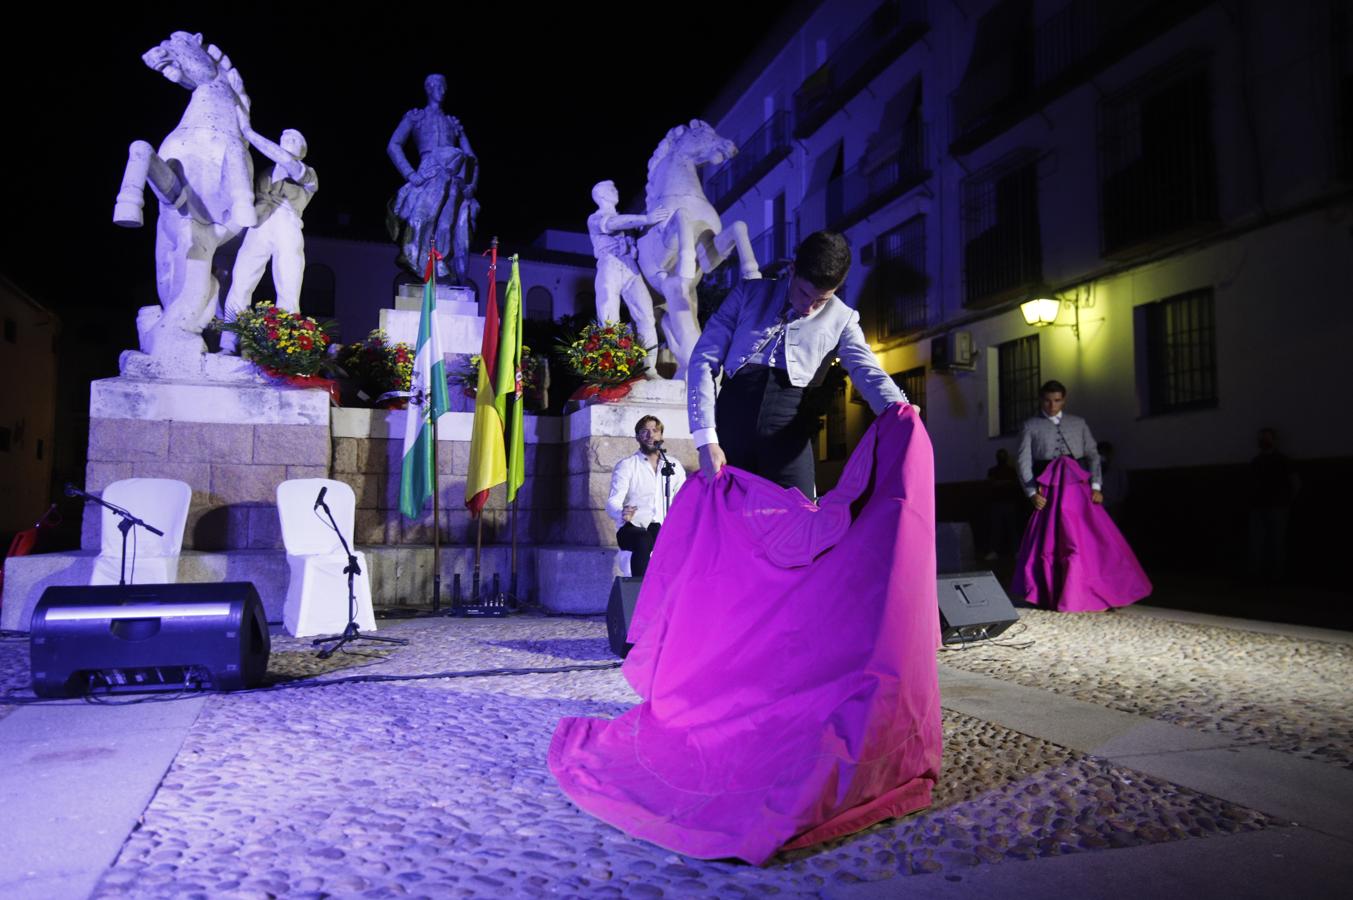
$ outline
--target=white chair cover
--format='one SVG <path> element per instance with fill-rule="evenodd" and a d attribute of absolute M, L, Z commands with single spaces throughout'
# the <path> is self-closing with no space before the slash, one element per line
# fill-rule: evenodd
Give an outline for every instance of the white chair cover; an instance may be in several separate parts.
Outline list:
<path fill-rule="evenodd" d="M 128 584 L 161 584 L 177 582 L 179 560 L 191 497 L 191 487 L 181 480 L 153 478 L 132 478 L 113 482 L 103 490 L 103 500 L 127 510 L 133 515 L 164 532 L 163 538 L 140 527 L 134 528 L 127 538 L 126 580 Z M 101 549 L 90 580 L 91 585 L 118 584 L 121 572 L 122 535 L 118 527 L 120 517 L 101 506 Z"/>
<path fill-rule="evenodd" d="M 632 551 L 621 550 L 617 550 L 614 558 L 613 567 L 613 577 L 618 576 L 631 577 L 631 569 Z"/>
<path fill-rule="evenodd" d="M 294 479 L 278 484 L 277 503 L 290 574 L 283 614 L 285 630 L 296 637 L 341 633 L 347 625 L 349 614 L 347 575 L 343 571 L 347 564 L 347 557 L 323 510 L 314 508 L 320 488 L 327 488 L 325 500 L 350 547 L 354 529 L 355 497 L 350 485 L 330 479 Z M 356 624 L 364 631 L 376 631 L 367 562 L 363 553 L 355 551 L 361 571 L 354 583 L 357 606 Z"/>

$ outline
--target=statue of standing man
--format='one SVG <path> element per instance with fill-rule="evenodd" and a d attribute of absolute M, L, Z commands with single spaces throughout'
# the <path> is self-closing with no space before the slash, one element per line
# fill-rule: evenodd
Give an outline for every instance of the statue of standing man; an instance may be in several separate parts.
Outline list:
<path fill-rule="evenodd" d="M 619 195 L 614 183 L 608 180 L 597 183 L 592 190 L 592 197 L 598 208 L 587 220 L 587 227 L 597 264 L 595 279 L 595 296 L 598 322 L 619 321 L 622 297 L 631 314 L 637 336 L 648 351 L 646 377 L 657 379 L 656 360 L 658 339 L 652 297 L 637 264 L 634 240 L 627 232 L 662 224 L 670 217 L 670 210 L 657 209 L 650 215 L 622 215 L 617 212 Z"/>
<path fill-rule="evenodd" d="M 446 91 L 446 77 L 433 73 L 425 79 L 427 106 L 406 112 L 388 143 L 387 154 L 406 181 L 389 206 L 386 228 L 401 248 L 400 263 L 421 278 L 431 244 L 447 255 L 452 262 L 456 283 L 465 285 L 470 236 L 479 207 L 475 197 L 479 174 L 477 161 L 458 119 L 443 112 L 441 107 Z M 417 168 L 409 162 L 403 147 L 411 137 L 419 154 Z M 449 275 L 445 262 L 438 260 L 437 275 Z"/>
<path fill-rule="evenodd" d="M 295 129 L 284 130 L 278 144 L 253 131 L 247 112 L 240 108 L 235 112 L 242 134 L 260 152 L 275 163 L 271 170 L 258 175 L 255 188 L 257 225 L 248 228 L 237 255 L 222 317 L 225 322 L 235 322 L 240 314 L 251 306 L 253 293 L 270 261 L 278 308 L 292 312 L 300 312 L 300 299 L 305 263 L 302 215 L 318 187 L 316 171 L 302 161 L 308 152 L 304 136 Z M 232 354 L 238 352 L 238 334 L 224 330 L 221 335 L 221 352 Z"/>

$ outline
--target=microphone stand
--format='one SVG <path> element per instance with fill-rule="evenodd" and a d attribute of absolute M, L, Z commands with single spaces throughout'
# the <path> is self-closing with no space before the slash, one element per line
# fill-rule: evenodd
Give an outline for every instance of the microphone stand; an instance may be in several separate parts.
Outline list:
<path fill-rule="evenodd" d="M 329 507 L 323 498 L 325 488 L 321 488 L 321 491 L 315 506 L 323 508 L 328 518 L 330 526 L 338 537 L 347 557 L 347 565 L 343 571 L 347 575 L 349 616 L 347 624 L 341 635 L 319 638 L 312 641 L 312 646 L 319 646 L 334 642 L 334 646 L 325 648 L 318 652 L 317 658 L 326 659 L 349 642 L 356 640 L 376 641 L 400 645 L 406 645 L 410 642 L 406 639 L 362 634 L 356 622 L 357 608 L 355 593 L 355 576 L 361 573 L 357 556 L 351 550 Z"/>
<path fill-rule="evenodd" d="M 127 510 L 110 503 L 99 497 L 79 489 L 68 483 L 65 488 L 65 495 L 71 497 L 80 497 L 98 504 L 111 511 L 120 518 L 117 528 L 121 533 L 121 564 L 119 585 L 126 585 L 127 538 L 130 531 L 139 525 L 155 535 L 163 537 L 164 532 L 150 525 Z"/>
<path fill-rule="evenodd" d="M 671 495 L 671 479 L 675 472 L 675 468 L 672 462 L 667 457 L 663 448 L 659 442 L 657 449 L 663 464 L 660 471 L 664 478 L 664 521 L 670 507 Z"/>

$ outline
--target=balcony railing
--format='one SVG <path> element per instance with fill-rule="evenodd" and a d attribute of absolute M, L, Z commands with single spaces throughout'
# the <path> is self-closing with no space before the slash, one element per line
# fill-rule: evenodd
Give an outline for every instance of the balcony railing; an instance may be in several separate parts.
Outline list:
<path fill-rule="evenodd" d="M 785 222 L 767 229 L 750 239 L 759 265 L 764 270 L 792 257 L 797 245 L 797 235 L 794 223 Z"/>
<path fill-rule="evenodd" d="M 790 152 L 790 113 L 785 109 L 776 112 L 751 135 L 739 148 L 739 152 L 709 177 L 706 183 L 706 195 L 720 212 L 724 211 L 740 196 L 753 186 Z"/>
<path fill-rule="evenodd" d="M 970 221 L 965 227 L 964 254 L 965 306 L 977 308 L 989 306 L 1042 280 L 1041 233 L 1038 207 L 1036 163 L 1028 162 L 994 177 L 976 182 L 966 189 L 970 199 L 966 202 L 965 217 Z"/>
<path fill-rule="evenodd" d="M 1101 129 L 1101 201 L 1104 253 L 1109 256 L 1130 256 L 1177 236 L 1214 225 L 1218 215 L 1216 156 L 1212 135 L 1210 89 L 1206 68 L 1197 68 L 1148 95 L 1105 105 Z"/>
<path fill-rule="evenodd" d="M 951 149 L 956 153 L 967 153 L 1080 82 L 1092 76 L 1204 5 L 1202 0 L 1071 0 L 1035 28 L 1029 18 L 1030 4 L 1016 1 L 1000 5 L 980 23 L 973 55 L 961 84 L 950 98 L 956 136 Z"/>
<path fill-rule="evenodd" d="M 901 146 L 879 159 L 867 159 L 848 170 L 840 177 L 829 182 L 825 191 L 825 228 L 841 232 L 929 178 L 930 172 L 926 143 L 927 128 L 917 123 L 905 134 Z"/>
<path fill-rule="evenodd" d="M 801 138 L 812 134 L 835 112 L 899 55 L 928 30 L 924 0 L 887 0 L 872 12 L 867 21 L 844 41 L 824 64 L 806 78 L 794 95 L 795 136 Z"/>

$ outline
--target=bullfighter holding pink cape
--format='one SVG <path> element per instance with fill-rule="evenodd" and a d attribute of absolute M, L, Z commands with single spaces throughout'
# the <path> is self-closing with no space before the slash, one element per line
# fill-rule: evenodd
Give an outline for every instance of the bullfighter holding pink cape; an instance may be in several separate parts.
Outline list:
<path fill-rule="evenodd" d="M 1100 462 L 1095 441 L 1084 419 L 1064 412 L 1066 389 L 1059 381 L 1049 381 L 1040 388 L 1041 414 L 1024 422 L 1018 456 L 1019 475 L 1035 510 L 1027 526 L 1017 559 L 1012 592 L 1040 607 L 1067 612 L 1099 611 L 1129 604 L 1148 596 L 1153 588 L 1132 551 L 1102 504 Z"/>
<path fill-rule="evenodd" d="M 628 638 L 635 643 L 622 671 L 643 702 L 614 719 L 571 718 L 560 721 L 549 750 L 549 766 L 563 789 L 580 807 L 638 837 L 693 857 L 737 857 L 759 865 L 780 850 L 812 845 L 928 806 L 939 769 L 942 742 L 936 660 L 939 632 L 936 592 L 933 459 L 931 444 L 914 408 L 898 403 L 885 409 L 851 456 L 837 487 L 814 504 L 800 493 L 734 467 L 688 481 L 671 508 L 643 585 Z"/>

